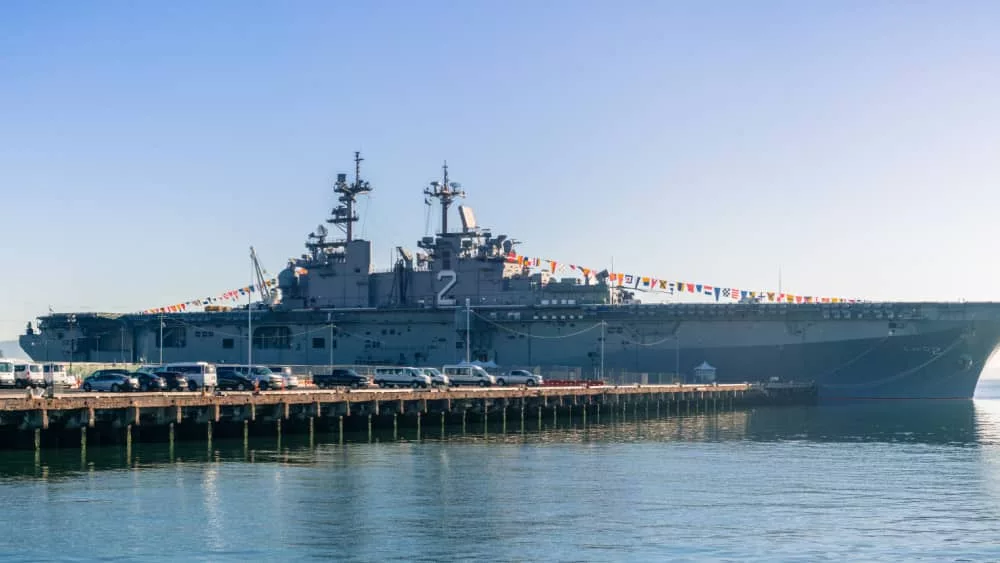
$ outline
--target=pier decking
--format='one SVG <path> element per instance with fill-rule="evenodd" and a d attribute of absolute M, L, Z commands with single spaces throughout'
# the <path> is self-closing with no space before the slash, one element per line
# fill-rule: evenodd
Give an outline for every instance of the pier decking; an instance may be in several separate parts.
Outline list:
<path fill-rule="evenodd" d="M 178 438 L 211 439 L 213 435 L 247 435 L 252 427 L 266 426 L 269 432 L 314 432 L 318 426 L 327 431 L 368 430 L 400 425 L 465 424 L 471 420 L 500 423 L 506 428 L 509 418 L 523 427 L 526 419 L 567 416 L 598 419 L 614 414 L 658 416 L 729 410 L 752 405 L 783 403 L 809 403 L 815 399 L 815 387 L 802 385 L 771 390 L 765 385 L 739 384 L 731 385 L 680 385 L 453 388 L 446 390 L 302 390 L 269 392 L 181 393 L 133 393 L 129 394 L 67 393 L 50 398 L 30 397 L 0 397 L 0 447 L 86 446 L 88 442 L 130 444 L 133 440 L 162 441 Z"/>

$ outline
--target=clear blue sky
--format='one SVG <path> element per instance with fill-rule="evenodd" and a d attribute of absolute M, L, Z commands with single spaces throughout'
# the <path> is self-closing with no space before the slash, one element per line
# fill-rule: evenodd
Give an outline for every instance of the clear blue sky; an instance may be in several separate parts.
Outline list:
<path fill-rule="evenodd" d="M 993 2 L 639 2 L 529 1 L 427 2 L 7 2 L 0 3 L 0 204 L 3 210 L 0 339 L 16 336 L 26 321 L 48 310 L 136 310 L 211 295 L 248 282 L 247 247 L 252 243 L 271 272 L 302 251 L 305 236 L 330 210 L 335 172 L 350 170 L 353 150 L 362 150 L 375 193 L 364 206 L 363 233 L 374 241 L 379 266 L 387 266 L 394 245 L 414 246 L 426 223 L 421 188 L 438 177 L 443 159 L 466 188 L 481 223 L 524 240 L 523 254 L 600 267 L 638 274 L 755 289 L 775 286 L 780 265 L 786 291 L 885 299 L 998 299 L 1000 278 L 996 260 L 1000 165 L 1000 4 Z"/>

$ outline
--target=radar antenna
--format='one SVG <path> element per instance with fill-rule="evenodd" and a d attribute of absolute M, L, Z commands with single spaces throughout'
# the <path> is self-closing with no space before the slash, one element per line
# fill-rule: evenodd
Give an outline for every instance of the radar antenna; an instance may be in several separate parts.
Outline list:
<path fill-rule="evenodd" d="M 334 189 L 335 193 L 339 194 L 338 200 L 341 204 L 332 210 L 331 218 L 327 219 L 328 223 L 336 224 L 346 235 L 346 242 L 353 241 L 353 224 L 360 219 L 355 211 L 358 195 L 370 193 L 372 189 L 369 182 L 361 180 L 360 173 L 360 164 L 364 159 L 360 157 L 360 152 L 355 152 L 355 178 L 352 184 L 347 183 L 346 173 L 338 173 Z"/>
<path fill-rule="evenodd" d="M 425 189 L 423 193 L 427 196 L 436 198 L 440 201 L 442 217 L 442 234 L 448 234 L 448 210 L 450 206 L 457 197 L 465 198 L 465 192 L 461 189 L 461 184 L 449 181 L 447 161 L 443 165 L 443 182 L 434 181 L 430 183 L 429 187 Z"/>

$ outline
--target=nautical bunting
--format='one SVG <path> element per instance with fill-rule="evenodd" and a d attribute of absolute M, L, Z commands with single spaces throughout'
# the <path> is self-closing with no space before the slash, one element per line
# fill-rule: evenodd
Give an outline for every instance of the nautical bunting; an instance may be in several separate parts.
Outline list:
<path fill-rule="evenodd" d="M 615 286 L 668 294 L 685 293 L 712 297 L 717 301 L 740 301 L 748 299 L 756 301 L 799 304 L 808 303 L 857 303 L 863 300 L 837 297 L 822 297 L 798 295 L 768 291 L 757 291 L 735 288 L 668 280 L 652 277 L 619 272 L 608 272 L 607 283 Z M 582 273 L 585 278 L 596 277 L 600 270 L 554 260 L 525 257 L 512 252 L 504 257 L 507 263 L 517 264 L 527 269 L 547 266 L 546 270 L 552 274 L 562 271 L 568 271 L 574 274 Z"/>
<path fill-rule="evenodd" d="M 810 304 L 815 303 L 857 303 L 863 300 L 835 297 L 806 296 L 768 291 L 756 291 L 665 279 L 619 272 L 608 272 L 607 281 L 610 285 L 666 294 L 689 294 L 713 297 L 717 301 L 739 301 L 747 299 L 776 303 Z M 181 312 L 218 304 L 234 304 L 244 301 L 248 294 L 256 297 L 258 293 L 257 288 L 251 285 L 230 290 L 218 295 L 142 311 L 143 315 L 171 312 Z M 512 252 L 505 255 L 505 261 L 527 269 L 544 267 L 552 274 L 568 270 L 574 274 L 582 273 L 585 278 L 597 277 L 600 270 L 553 260 L 522 256 Z M 277 285 L 277 278 L 272 278 L 264 282 L 269 289 Z M 297 267 L 295 272 L 300 275 L 309 273 L 305 268 Z"/>
<path fill-rule="evenodd" d="M 230 290 L 216 296 L 203 298 L 157 308 L 142 310 L 141 314 L 153 314 L 173 312 L 185 312 L 191 309 L 195 309 L 217 304 L 234 304 L 243 301 L 247 295 L 259 295 L 258 289 L 254 286 L 245 286 L 237 289 Z M 277 286 L 277 278 L 272 278 L 265 281 L 265 285 L 269 288 Z"/>

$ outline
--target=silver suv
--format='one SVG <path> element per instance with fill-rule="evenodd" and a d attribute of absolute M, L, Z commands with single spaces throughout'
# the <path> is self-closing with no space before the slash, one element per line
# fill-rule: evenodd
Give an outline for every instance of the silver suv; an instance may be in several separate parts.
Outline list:
<path fill-rule="evenodd" d="M 534 374 L 527 370 L 513 370 L 497 376 L 497 384 L 501 386 L 510 384 L 515 385 L 539 386 L 543 384 L 543 380 L 540 375 Z"/>

